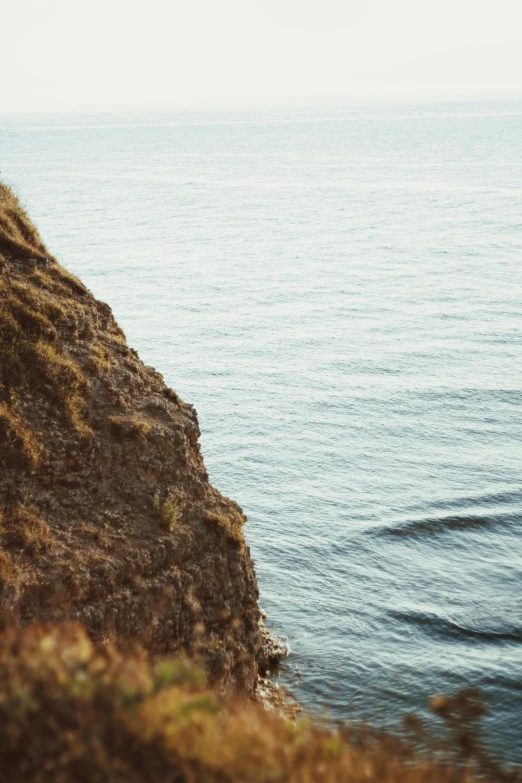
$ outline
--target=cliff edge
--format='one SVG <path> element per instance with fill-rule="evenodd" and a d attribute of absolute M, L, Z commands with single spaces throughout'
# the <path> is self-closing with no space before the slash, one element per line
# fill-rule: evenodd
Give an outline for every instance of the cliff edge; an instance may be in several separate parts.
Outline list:
<path fill-rule="evenodd" d="M 242 529 L 245 518 L 240 507 L 210 486 L 198 442 L 200 433 L 196 411 L 167 387 L 159 373 L 143 364 L 128 344 L 108 305 L 96 300 L 80 281 L 62 268 L 46 249 L 37 232 L 10 189 L 0 183 L 0 627 L 38 621 L 80 620 L 93 640 L 138 641 L 153 655 L 193 649 L 205 653 L 212 678 L 226 692 L 254 690 L 259 665 L 266 666 L 255 572 Z"/>

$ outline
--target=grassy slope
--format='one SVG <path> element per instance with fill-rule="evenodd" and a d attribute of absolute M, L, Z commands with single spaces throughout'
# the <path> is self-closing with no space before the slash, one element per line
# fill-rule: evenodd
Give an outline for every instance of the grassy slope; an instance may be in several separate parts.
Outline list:
<path fill-rule="evenodd" d="M 78 311 L 78 296 L 86 292 L 84 286 L 50 257 L 35 228 L 11 190 L 0 182 L 0 466 L 30 473 L 38 470 L 43 448 L 39 435 L 24 413 L 23 396 L 28 391 L 41 393 L 60 414 L 64 424 L 83 434 L 89 434 L 83 417 L 88 381 L 73 360 L 63 354 L 58 337 L 57 326 L 67 327 L 72 313 Z M 0 587 L 12 580 L 16 567 L 10 554 L 13 547 L 33 555 L 52 546 L 52 535 L 46 522 L 40 519 L 37 509 L 18 505 L 8 517 L 0 510 Z M 7 262 L 13 258 L 27 266 L 27 274 L 14 279 L 7 269 Z"/>
<path fill-rule="evenodd" d="M 83 285 L 48 256 L 36 230 L 10 190 L 0 183 L 0 444 L 8 464 L 29 469 L 37 465 L 40 447 L 37 436 L 23 419 L 19 393 L 30 388 L 43 390 L 52 403 L 63 412 L 65 418 L 80 431 L 85 428 L 82 417 L 87 381 L 75 363 L 60 353 L 56 325 L 66 326 L 71 317 L 67 304 L 73 312 L 78 309 L 78 294 L 86 293 Z M 25 280 L 5 280 L 5 261 L 12 257 L 28 263 L 47 259 L 48 268 L 35 267 Z"/>

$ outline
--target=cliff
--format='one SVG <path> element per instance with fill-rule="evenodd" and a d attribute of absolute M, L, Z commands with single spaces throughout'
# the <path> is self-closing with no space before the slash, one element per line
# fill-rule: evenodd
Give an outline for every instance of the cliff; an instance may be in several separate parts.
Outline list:
<path fill-rule="evenodd" d="M 242 534 L 245 518 L 240 507 L 210 486 L 198 442 L 200 433 L 196 411 L 167 387 L 158 371 L 144 365 L 129 346 L 108 305 L 96 300 L 81 282 L 61 267 L 48 251 L 12 192 L 0 183 L 0 626 L 69 619 L 80 621 L 93 640 L 138 641 L 153 654 L 187 650 L 204 652 L 213 678 L 227 693 L 238 689 L 253 693 L 259 665 L 266 668 L 257 584 L 252 560 Z"/>

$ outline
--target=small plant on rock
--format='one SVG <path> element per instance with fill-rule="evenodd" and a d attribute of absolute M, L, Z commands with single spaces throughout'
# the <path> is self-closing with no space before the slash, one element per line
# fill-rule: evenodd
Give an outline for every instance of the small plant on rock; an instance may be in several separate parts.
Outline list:
<path fill-rule="evenodd" d="M 179 519 L 181 512 L 180 506 L 176 501 L 171 498 L 167 498 L 163 503 L 160 500 L 159 495 L 157 492 L 154 497 L 154 508 L 164 529 L 170 531 L 174 529 Z"/>

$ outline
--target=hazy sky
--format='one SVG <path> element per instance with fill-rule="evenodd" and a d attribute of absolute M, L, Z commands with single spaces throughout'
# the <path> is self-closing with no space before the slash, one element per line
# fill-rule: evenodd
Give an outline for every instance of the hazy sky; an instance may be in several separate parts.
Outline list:
<path fill-rule="evenodd" d="M 423 100 L 522 97 L 522 0 L 146 0 L 0 0 L 3 74 L 0 96 L 0 113 L 22 111 L 82 111 L 116 109 L 160 109 L 216 106 L 225 108 L 258 106 L 333 105 L 380 100 Z"/>

